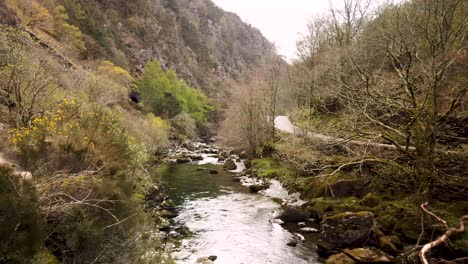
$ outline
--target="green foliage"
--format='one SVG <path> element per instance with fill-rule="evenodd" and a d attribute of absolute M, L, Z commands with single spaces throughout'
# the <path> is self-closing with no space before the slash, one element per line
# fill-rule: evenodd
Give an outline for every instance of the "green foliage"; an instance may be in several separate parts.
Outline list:
<path fill-rule="evenodd" d="M 191 87 L 185 82 L 179 79 L 175 72 L 170 70 L 166 72 L 163 71 L 158 61 L 151 61 L 146 66 L 143 75 L 136 83 L 142 96 L 142 100 L 146 107 L 150 109 L 155 114 L 167 118 L 171 118 L 183 112 L 189 114 L 197 123 L 197 125 L 203 125 L 207 120 L 209 112 L 213 110 L 206 95 L 201 91 Z"/>
<path fill-rule="evenodd" d="M 15 129 L 10 132 L 10 140 L 16 147 L 18 156 L 24 166 L 33 169 L 45 162 L 53 169 L 66 169 L 77 171 L 91 167 L 97 168 L 104 165 L 109 168 L 118 168 L 122 169 L 138 165 L 146 159 L 142 146 L 126 131 L 121 127 L 117 118 L 110 110 L 96 105 L 87 106 L 78 104 L 75 100 L 64 99 L 53 112 L 46 112 L 42 117 L 38 117 L 33 120 L 31 126 L 26 128 Z"/>
<path fill-rule="evenodd" d="M 71 46 L 75 48 L 79 51 L 82 51 L 86 49 L 84 43 L 82 39 L 82 33 L 79 28 L 75 26 L 68 23 L 69 16 L 66 11 L 65 7 L 59 5 L 55 8 L 54 13 L 54 25 L 55 33 L 59 38 L 62 41 Z"/>
<path fill-rule="evenodd" d="M 171 119 L 171 123 L 173 127 L 177 129 L 181 134 L 191 139 L 195 139 L 197 135 L 197 128 L 195 120 L 188 114 L 186 113 L 181 113 Z"/>
<path fill-rule="evenodd" d="M 34 256 L 34 259 L 32 260 L 32 264 L 60 264 L 60 261 L 52 254 L 46 250 L 42 250 Z"/>
<path fill-rule="evenodd" d="M 154 154 L 160 152 L 158 151 L 169 144 L 169 135 L 170 125 L 168 121 L 166 121 L 159 117 L 156 117 L 154 114 L 150 113 L 145 116 L 140 116 L 130 113 L 122 111 L 120 114 L 121 122 L 137 140 L 137 141 L 142 143 L 148 153 Z"/>
<path fill-rule="evenodd" d="M 34 188 L 30 182 L 23 181 L 19 176 L 15 176 L 10 169 L 0 166 L 0 259 L 0 263 L 25 263 L 35 255 L 36 251 L 40 248 L 44 234 L 42 228 L 42 222 L 39 211 L 37 194 Z"/>

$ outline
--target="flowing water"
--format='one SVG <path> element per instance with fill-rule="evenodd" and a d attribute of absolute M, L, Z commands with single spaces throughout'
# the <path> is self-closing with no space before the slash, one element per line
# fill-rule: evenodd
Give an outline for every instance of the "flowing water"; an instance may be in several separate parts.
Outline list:
<path fill-rule="evenodd" d="M 158 169 L 156 173 L 167 188 L 166 192 L 177 205 L 177 216 L 174 220 L 176 227 L 183 227 L 189 230 L 191 235 L 183 238 L 180 248 L 174 253 L 177 263 L 195 263 L 198 258 L 214 255 L 218 257 L 215 263 L 222 264 L 262 264 L 266 263 L 285 264 L 318 263 L 313 244 L 307 235 L 306 240 L 295 247 L 285 245 L 294 239 L 294 226 L 290 228 L 291 232 L 273 221 L 273 215 L 280 206 L 269 197 L 262 195 L 250 193 L 248 189 L 240 184 L 232 181 L 232 174 L 222 171 L 220 165 L 206 164 L 182 164 L 168 163 Z M 276 182 L 267 193 L 277 193 L 280 197 L 288 193 Z M 221 173 L 214 175 L 209 174 L 209 169 L 217 169 Z"/>

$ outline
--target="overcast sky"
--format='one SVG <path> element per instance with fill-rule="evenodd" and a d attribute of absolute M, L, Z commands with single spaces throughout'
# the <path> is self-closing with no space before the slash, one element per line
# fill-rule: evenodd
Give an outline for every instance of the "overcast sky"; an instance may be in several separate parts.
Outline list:
<path fill-rule="evenodd" d="M 249 23 L 260 30 L 268 39 L 276 44 L 280 54 L 285 55 L 289 60 L 294 57 L 296 49 L 296 41 L 299 35 L 306 32 L 308 22 L 313 15 L 323 13 L 329 10 L 329 0 L 212 0 L 222 9 L 236 13 L 241 17 L 243 21 Z M 334 5 L 342 2 L 342 0 L 332 0 Z"/>

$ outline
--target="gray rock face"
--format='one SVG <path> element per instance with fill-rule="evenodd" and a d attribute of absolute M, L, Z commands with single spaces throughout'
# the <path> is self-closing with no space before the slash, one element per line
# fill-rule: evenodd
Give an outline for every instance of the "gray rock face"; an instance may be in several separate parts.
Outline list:
<path fill-rule="evenodd" d="M 322 221 L 321 228 L 321 238 L 317 241 L 317 246 L 319 250 L 318 253 L 325 256 L 338 249 L 351 248 L 355 248 L 361 246 L 369 237 L 372 231 L 372 228 L 374 224 L 374 215 L 370 212 L 359 212 L 357 213 L 343 213 L 326 218 Z"/>

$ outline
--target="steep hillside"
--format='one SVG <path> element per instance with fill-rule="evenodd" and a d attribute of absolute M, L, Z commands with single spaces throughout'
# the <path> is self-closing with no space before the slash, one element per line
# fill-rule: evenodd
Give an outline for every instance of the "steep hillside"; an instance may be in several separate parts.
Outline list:
<path fill-rule="evenodd" d="M 117 0 L 107 1 L 85 0 L 81 1 L 61 0 L 15 1 L 6 1 L 23 18 L 21 23 L 46 36 L 59 40 L 61 32 L 55 33 L 50 28 L 54 22 L 47 22 L 47 15 L 55 18 L 60 11 L 60 17 L 66 16 L 66 21 L 73 27 L 80 29 L 72 34 L 82 41 L 75 45 L 76 51 L 74 56 L 87 60 L 101 58 L 110 60 L 117 65 L 134 72 L 141 72 L 146 62 L 157 58 L 164 69 L 173 69 L 190 84 L 203 89 L 212 96 L 218 94 L 222 79 L 237 79 L 245 73 L 261 64 L 263 58 L 274 50 L 272 45 L 258 30 L 243 22 L 237 15 L 223 11 L 209 0 L 177 0 L 129 1 Z M 35 15 L 39 23 L 31 23 L 31 18 Z M 59 10 L 58 6 L 63 6 L 65 10 Z M 50 15 L 43 14 L 46 10 Z"/>

